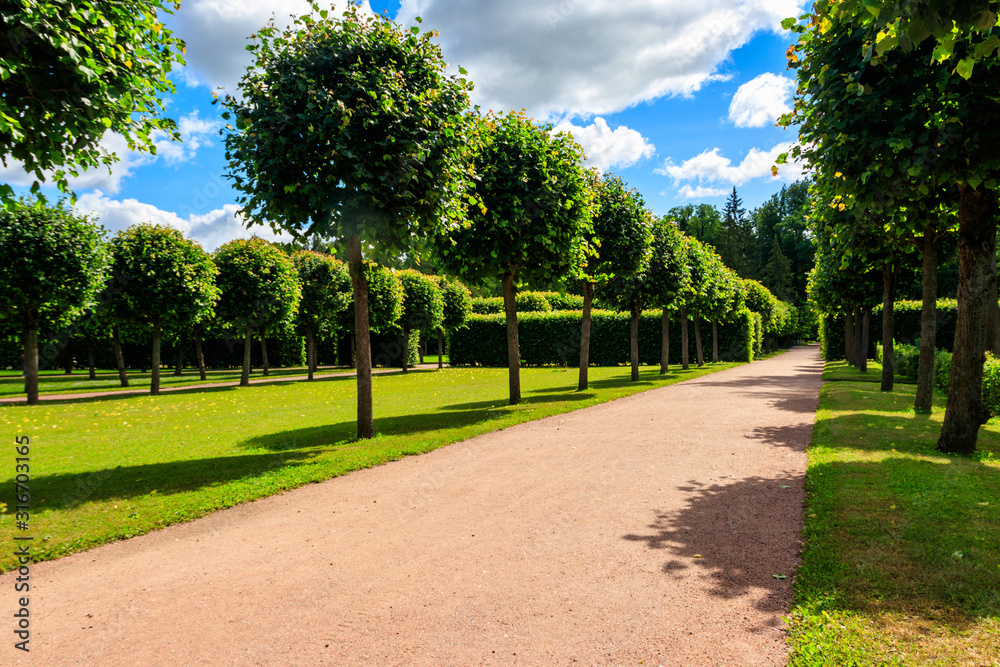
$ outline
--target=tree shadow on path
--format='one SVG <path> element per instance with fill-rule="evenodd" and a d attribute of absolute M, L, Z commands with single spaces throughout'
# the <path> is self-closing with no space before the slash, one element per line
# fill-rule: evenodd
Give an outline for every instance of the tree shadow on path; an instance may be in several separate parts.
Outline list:
<path fill-rule="evenodd" d="M 664 574 L 671 577 L 692 578 L 693 582 L 707 581 L 709 595 L 728 600 L 750 595 L 754 600 L 754 608 L 774 615 L 767 625 L 777 625 L 790 604 L 792 575 L 798 563 L 801 506 L 803 495 L 803 474 L 791 474 L 773 478 L 753 477 L 726 484 L 705 484 L 693 481 L 679 489 L 689 494 L 685 508 L 658 512 L 646 532 L 622 536 L 627 541 L 645 542 L 650 549 L 663 552 L 668 558 L 661 567 Z"/>

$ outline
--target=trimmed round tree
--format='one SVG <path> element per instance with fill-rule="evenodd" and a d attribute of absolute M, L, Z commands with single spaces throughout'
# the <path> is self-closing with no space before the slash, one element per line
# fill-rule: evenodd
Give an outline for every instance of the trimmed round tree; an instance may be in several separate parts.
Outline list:
<path fill-rule="evenodd" d="M 159 394 L 160 376 L 160 353 L 163 327 L 169 327 L 180 330 L 208 316 L 219 295 L 215 280 L 217 272 L 211 257 L 196 241 L 187 238 L 178 230 L 161 225 L 139 224 L 117 233 L 111 238 L 112 269 L 117 285 L 111 296 L 111 308 L 117 317 L 152 326 L 152 353 L 150 394 Z"/>
<path fill-rule="evenodd" d="M 370 332 L 367 337 L 370 342 L 370 333 L 384 334 L 398 328 L 403 310 L 403 288 L 395 272 L 370 260 L 366 260 L 363 265 L 363 271 L 368 288 L 367 313 Z M 353 306 L 341 313 L 339 322 L 341 330 L 351 332 L 352 367 L 357 368 L 359 343 L 355 328 L 356 320 L 356 310 Z"/>
<path fill-rule="evenodd" d="M 217 311 L 220 318 L 232 325 L 244 335 L 244 351 L 240 386 L 249 386 L 251 341 L 254 332 L 267 329 L 292 318 L 297 310 L 301 294 L 296 270 L 290 258 L 273 245 L 262 239 L 254 237 L 250 239 L 238 239 L 220 246 L 213 255 L 218 269 L 218 284 L 221 291 Z"/>
<path fill-rule="evenodd" d="M 480 205 L 470 207 L 468 222 L 451 224 L 444 235 L 438 236 L 438 254 L 443 265 L 452 272 L 476 282 L 492 277 L 501 279 L 506 320 L 509 373 L 509 403 L 514 405 L 520 402 L 520 355 L 517 330 L 516 293 L 518 281 L 555 282 L 575 272 L 582 260 L 584 233 L 589 229 L 591 192 L 586 182 L 582 150 L 567 133 L 554 133 L 551 125 L 538 125 L 523 113 L 511 111 L 505 114 L 490 114 L 479 121 L 472 147 L 472 164 L 478 179 L 469 198 L 478 198 Z"/>
<path fill-rule="evenodd" d="M 464 162 L 466 116 L 471 86 L 464 78 L 448 75 L 439 47 L 434 42 L 436 33 L 402 28 L 384 16 L 365 16 L 356 5 L 350 3 L 340 19 L 329 19 L 326 11 L 298 18 L 284 31 L 273 22 L 259 31 L 250 47 L 256 58 L 240 82 L 240 96 L 227 96 L 225 102 L 236 124 L 227 126 L 226 151 L 244 213 L 251 224 L 269 224 L 297 235 L 318 234 L 346 247 L 354 294 L 357 353 L 357 437 L 374 437 L 368 309 L 369 286 L 365 278 L 363 248 L 368 243 L 384 249 L 405 249 L 440 226 L 442 218 L 462 217 L 462 206 L 455 203 L 468 177 Z"/>
<path fill-rule="evenodd" d="M 422 331 L 438 329 L 442 325 L 444 303 L 441 291 L 433 278 L 411 268 L 395 273 L 403 289 L 403 309 L 400 322 L 404 350 L 401 365 L 403 372 L 407 372 L 409 364 L 409 348 L 410 334 L 412 330 Z"/>
<path fill-rule="evenodd" d="M 438 330 L 438 369 L 443 368 L 444 345 L 444 332 L 453 333 L 464 325 L 469 315 L 472 311 L 472 298 L 471 293 L 465 285 L 458 281 L 438 276 L 437 281 L 443 297 L 443 316 L 441 325 Z"/>
<path fill-rule="evenodd" d="M 38 335 L 40 326 L 64 326 L 90 305 L 101 288 L 108 261 L 107 249 L 103 241 L 104 230 L 86 218 L 75 214 L 62 203 L 52 206 L 33 205 L 26 202 L 15 202 L 10 208 L 0 210 L 0 311 L 5 317 L 19 322 L 22 339 L 25 388 L 29 405 L 38 403 Z"/>
<path fill-rule="evenodd" d="M 313 380 L 317 362 L 316 342 L 317 334 L 336 328 L 336 322 L 340 315 L 348 310 L 351 304 L 351 283 L 346 264 L 326 254 L 310 251 L 298 251 L 291 256 L 298 276 L 301 290 L 301 299 L 296 319 L 299 329 L 306 335 L 309 380 Z"/>
<path fill-rule="evenodd" d="M 652 303 L 661 307 L 661 355 L 660 374 L 668 373 L 669 366 L 669 315 L 691 289 L 690 274 L 684 242 L 685 236 L 672 221 L 662 218 L 652 224 L 652 240 L 649 263 L 645 269 L 644 281 L 652 294 Z"/>
<path fill-rule="evenodd" d="M 588 380 L 591 314 L 594 293 L 601 290 L 616 278 L 631 275 L 640 269 L 649 254 L 652 235 L 643 199 L 637 190 L 628 188 L 624 180 L 613 174 L 608 173 L 592 184 L 596 195 L 593 207 L 592 227 L 585 236 L 589 251 L 582 272 L 584 298 L 582 316 L 578 391 L 585 391 L 588 387 Z"/>

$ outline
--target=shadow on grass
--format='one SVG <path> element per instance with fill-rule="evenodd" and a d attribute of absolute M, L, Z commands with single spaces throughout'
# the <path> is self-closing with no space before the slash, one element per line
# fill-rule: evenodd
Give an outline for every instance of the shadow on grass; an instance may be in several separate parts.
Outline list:
<path fill-rule="evenodd" d="M 314 449 L 306 451 L 254 454 L 116 467 L 92 472 L 33 476 L 32 487 L 33 512 L 37 514 L 76 507 L 83 502 L 116 499 L 124 500 L 149 494 L 154 491 L 159 495 L 164 496 L 261 476 L 274 470 L 308 464 L 310 460 L 327 450 Z M 15 483 L 11 477 L 3 483 L 0 502 L 6 502 L 9 508 L 16 506 L 14 495 Z"/>
<path fill-rule="evenodd" d="M 804 563 L 798 574 L 797 593 L 801 604 L 815 611 L 893 612 L 907 616 L 917 616 L 961 629 L 978 619 L 1000 615 L 1000 470 L 971 459 L 944 457 L 931 461 L 901 454 L 878 461 L 837 461 L 814 466 L 810 472 L 810 516 L 805 533 Z"/>
<path fill-rule="evenodd" d="M 688 494 L 687 505 L 679 511 L 658 513 L 646 532 L 623 535 L 624 540 L 646 543 L 650 549 L 663 552 L 668 559 L 662 564 L 662 572 L 671 577 L 686 577 L 695 585 L 706 580 L 711 595 L 727 600 L 752 594 L 757 609 L 775 614 L 772 625 L 777 625 L 790 600 L 791 577 L 798 548 L 798 529 L 803 480 L 802 475 L 789 475 L 771 479 L 754 477 L 727 484 L 704 484 L 693 481 L 680 489 Z"/>

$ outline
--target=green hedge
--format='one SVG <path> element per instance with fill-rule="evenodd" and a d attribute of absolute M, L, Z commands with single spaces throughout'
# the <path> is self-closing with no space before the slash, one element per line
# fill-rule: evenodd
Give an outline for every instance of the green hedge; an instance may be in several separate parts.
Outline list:
<path fill-rule="evenodd" d="M 546 312 L 552 310 L 583 310 L 583 297 L 578 295 L 564 294 L 556 292 L 519 292 L 516 298 L 517 312 Z M 504 312 L 503 297 L 480 297 L 472 299 L 471 312 L 475 314 L 499 314 Z"/>
<path fill-rule="evenodd" d="M 518 316 L 518 329 L 522 363 L 530 366 L 553 365 L 579 366 L 581 313 L 559 312 L 525 313 Z M 451 365 L 507 366 L 505 321 L 503 315 L 471 315 L 465 327 L 453 334 L 449 351 Z M 590 357 L 590 364 L 596 366 L 611 366 L 629 363 L 629 314 L 610 311 L 594 311 L 592 315 Z M 719 343 L 720 359 L 728 361 L 752 361 L 753 314 L 742 310 L 734 323 L 719 326 Z M 639 336 L 640 363 L 654 365 L 660 362 L 661 326 L 660 312 L 645 312 L 640 319 Z M 680 325 L 672 320 L 670 330 L 670 359 L 672 364 L 680 363 Z M 711 361 L 711 324 L 702 323 L 702 333 L 705 359 Z M 695 363 L 695 338 L 692 331 L 689 337 L 690 362 Z"/>
<path fill-rule="evenodd" d="M 922 302 L 917 300 L 897 301 L 894 306 L 894 341 L 917 346 L 920 338 Z M 832 316 L 828 315 L 821 318 L 820 327 L 820 336 L 823 358 L 829 361 L 844 359 L 844 331 L 843 316 Z M 937 302 L 936 314 L 937 320 L 935 343 L 936 349 L 951 351 L 953 347 L 957 314 L 957 302 L 953 299 L 942 299 Z M 878 340 L 881 334 L 882 309 L 880 304 L 874 309 L 871 317 L 869 337 L 876 349 L 881 346 Z"/>

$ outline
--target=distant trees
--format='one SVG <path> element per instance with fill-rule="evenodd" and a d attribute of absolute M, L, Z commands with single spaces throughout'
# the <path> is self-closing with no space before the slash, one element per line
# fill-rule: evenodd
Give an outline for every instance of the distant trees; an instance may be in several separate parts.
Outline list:
<path fill-rule="evenodd" d="M 479 121 L 472 146 L 472 167 L 479 178 L 472 192 L 482 205 L 469 208 L 469 223 L 454 222 L 438 239 L 437 248 L 443 267 L 476 283 L 489 276 L 501 278 L 505 307 L 509 369 L 509 401 L 512 406 L 520 402 L 520 358 L 515 297 L 518 282 L 524 280 L 557 281 L 567 276 L 579 265 L 583 251 L 581 239 L 590 223 L 590 194 L 582 166 L 582 149 L 566 133 L 553 133 L 550 125 L 538 125 L 522 113 L 512 111 L 505 114 L 489 115 Z"/>
<path fill-rule="evenodd" d="M 445 278 L 438 278 L 437 282 L 443 298 L 443 315 L 441 325 L 438 330 L 438 369 L 443 368 L 444 344 L 444 332 L 452 333 L 464 325 L 471 311 L 472 299 L 469 289 L 459 281 Z"/>
<path fill-rule="evenodd" d="M 217 309 L 220 318 L 233 326 L 244 335 L 244 349 L 240 386 L 249 386 L 251 341 L 255 331 L 263 332 L 281 322 L 291 319 L 298 306 L 301 294 L 296 270 L 291 259 L 277 248 L 262 239 L 232 240 L 215 250 L 214 259 L 218 269 L 218 285 L 221 291 Z"/>
<path fill-rule="evenodd" d="M 644 202 L 638 191 L 629 188 L 621 178 L 609 173 L 594 181 L 593 186 L 596 193 L 592 226 L 584 235 L 589 250 L 582 267 L 583 303 L 578 390 L 582 391 L 588 389 L 588 377 L 591 313 L 595 287 L 600 290 L 616 279 L 629 276 L 640 270 L 648 260 L 652 232 Z"/>
<path fill-rule="evenodd" d="M 84 217 L 76 215 L 62 203 L 52 206 L 43 206 L 22 201 L 0 210 L 0 313 L 19 322 L 23 352 L 25 390 L 29 405 L 38 403 L 38 334 L 41 326 L 63 326 L 92 304 L 102 285 L 108 259 L 101 228 Z"/>
<path fill-rule="evenodd" d="M 396 272 L 403 294 L 400 327 L 402 334 L 402 371 L 407 372 L 409 364 L 410 335 L 412 331 L 438 330 L 442 325 L 444 305 L 444 299 L 437 283 L 430 277 L 412 269 Z"/>
<path fill-rule="evenodd" d="M 322 332 L 330 332 L 341 314 L 347 311 L 351 303 L 351 283 L 346 264 L 328 255 L 311 251 L 299 251 L 292 254 L 292 261 L 297 273 L 301 294 L 301 299 L 296 319 L 299 328 L 306 337 L 308 374 L 309 380 L 313 380 L 317 364 L 317 336 Z"/>
<path fill-rule="evenodd" d="M 179 330 L 209 316 L 219 294 L 215 280 L 217 272 L 211 258 L 195 241 L 185 238 L 181 231 L 160 225 L 139 224 L 117 233 L 111 240 L 112 272 L 119 284 L 111 295 L 112 309 L 117 318 L 152 326 L 151 394 L 159 394 L 161 341 L 164 325 Z"/>

